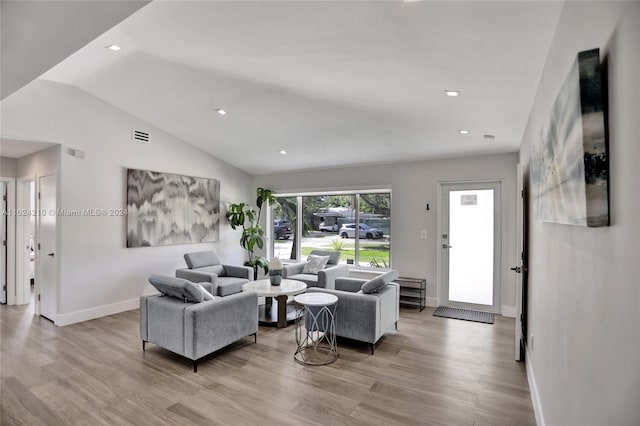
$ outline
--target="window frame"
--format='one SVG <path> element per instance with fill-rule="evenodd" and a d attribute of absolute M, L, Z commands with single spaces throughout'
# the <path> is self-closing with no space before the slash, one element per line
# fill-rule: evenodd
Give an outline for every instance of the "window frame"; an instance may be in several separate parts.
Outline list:
<path fill-rule="evenodd" d="M 279 198 L 296 198 L 296 231 L 293 237 L 297 239 L 295 259 L 286 259 L 293 262 L 297 262 L 301 261 L 302 235 L 303 230 L 300 222 L 304 220 L 303 213 L 303 198 L 306 197 L 339 195 L 354 196 L 356 205 L 354 225 L 354 263 L 349 265 L 352 269 L 375 270 L 382 270 L 386 269 L 360 265 L 360 226 L 355 226 L 360 224 L 360 209 L 361 211 L 360 198 L 361 195 L 375 194 L 389 194 L 389 242 L 388 269 L 392 269 L 392 237 L 393 199 L 392 191 L 391 187 L 376 187 L 374 188 L 354 188 L 335 190 L 328 190 L 276 192 L 273 193 L 274 197 Z M 274 206 L 269 206 L 266 217 L 269 225 L 267 227 L 267 234 L 269 241 L 267 248 L 267 254 L 270 258 L 274 257 L 274 245 L 276 241 L 274 237 L 273 225 L 274 221 Z"/>

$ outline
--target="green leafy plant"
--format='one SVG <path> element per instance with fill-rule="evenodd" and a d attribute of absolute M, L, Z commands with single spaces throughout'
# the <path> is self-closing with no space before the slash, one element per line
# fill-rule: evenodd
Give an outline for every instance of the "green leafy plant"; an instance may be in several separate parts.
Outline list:
<path fill-rule="evenodd" d="M 245 263 L 245 266 L 249 266 L 253 268 L 254 272 L 254 279 L 257 279 L 258 269 L 262 268 L 265 274 L 268 272 L 268 262 L 266 258 L 256 255 L 255 251 L 264 247 L 265 232 L 260 220 L 262 210 L 264 203 L 275 203 L 276 199 L 273 195 L 272 191 L 262 188 L 257 188 L 257 197 L 256 202 L 258 209 L 257 215 L 252 206 L 244 203 L 231 204 L 227 210 L 226 217 L 232 229 L 242 228 L 242 233 L 240 241 L 241 246 L 248 252 L 249 258 Z"/>
<path fill-rule="evenodd" d="M 389 268 L 389 266 L 386 260 L 385 259 L 381 259 L 379 260 L 375 257 L 371 259 L 370 264 L 371 267 L 380 268 Z"/>
<path fill-rule="evenodd" d="M 340 239 L 336 238 L 335 238 L 330 241 L 331 246 L 334 250 L 339 252 L 343 250 L 345 247 L 345 242 Z"/>

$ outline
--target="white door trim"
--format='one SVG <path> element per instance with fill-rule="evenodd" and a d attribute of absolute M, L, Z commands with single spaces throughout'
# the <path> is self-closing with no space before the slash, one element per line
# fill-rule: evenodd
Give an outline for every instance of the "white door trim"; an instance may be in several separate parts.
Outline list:
<path fill-rule="evenodd" d="M 499 203 L 493 212 L 499 217 L 499 228 L 496 228 L 497 235 L 495 240 L 499 247 L 495 250 L 494 269 L 495 284 L 494 293 L 494 304 L 491 312 L 501 314 L 502 307 L 501 303 L 503 286 L 502 271 L 504 267 L 505 227 L 505 209 L 504 196 L 505 178 L 496 178 L 494 179 L 462 180 L 447 180 L 439 181 L 437 193 L 438 198 L 437 221 L 437 299 L 438 306 L 444 305 L 445 301 L 443 289 L 443 269 L 442 265 L 443 261 L 442 256 L 444 207 L 442 202 L 443 196 L 443 188 L 448 185 L 497 184 L 499 188 L 496 194 L 499 198 Z"/>
<path fill-rule="evenodd" d="M 16 216 L 16 244 L 15 248 L 16 256 L 16 278 L 15 282 L 16 288 L 16 304 L 26 304 L 30 303 L 30 283 L 23 281 L 29 266 L 22 254 L 24 249 L 24 242 L 27 240 L 24 231 L 26 220 L 31 216 L 22 214 Z M 26 213 L 30 208 L 29 201 L 26 197 L 25 188 L 25 184 L 34 182 L 34 192 L 36 192 L 37 178 L 36 174 L 17 178 L 16 191 L 16 209 Z M 36 244 L 36 238 L 37 224 L 34 233 L 34 244 Z M 35 258 L 34 260 L 34 271 L 35 269 Z M 33 215 L 35 216 L 37 222 L 37 215 Z"/>
<path fill-rule="evenodd" d="M 6 302 L 8 305 L 12 305 L 16 303 L 15 270 L 15 178 L 11 177 L 0 177 L 0 181 L 6 182 L 7 186 L 7 247 L 6 245 L 7 274 L 6 287 L 7 285 Z"/>

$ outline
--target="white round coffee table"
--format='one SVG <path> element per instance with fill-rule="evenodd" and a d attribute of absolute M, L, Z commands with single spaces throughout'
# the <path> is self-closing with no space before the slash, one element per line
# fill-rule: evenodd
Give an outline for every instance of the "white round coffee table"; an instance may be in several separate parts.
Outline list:
<path fill-rule="evenodd" d="M 265 297 L 266 304 L 259 307 L 259 321 L 265 325 L 277 325 L 278 328 L 283 328 L 287 326 L 288 321 L 296 320 L 297 314 L 296 308 L 287 305 L 287 299 L 289 295 L 296 295 L 302 293 L 306 290 L 307 285 L 300 281 L 288 279 L 282 279 L 281 284 L 277 286 L 272 286 L 269 279 L 264 279 L 247 283 L 243 285 L 243 291 L 254 291 L 260 296 Z M 276 299 L 274 303 L 273 299 Z"/>
<path fill-rule="evenodd" d="M 304 313 L 296 320 L 296 339 L 297 347 L 294 358 L 297 362 L 306 365 L 325 365 L 334 362 L 338 357 L 335 329 L 334 314 L 338 298 L 334 295 L 326 293 L 313 292 L 297 295 L 294 299 L 295 304 L 301 307 L 300 311 Z"/>

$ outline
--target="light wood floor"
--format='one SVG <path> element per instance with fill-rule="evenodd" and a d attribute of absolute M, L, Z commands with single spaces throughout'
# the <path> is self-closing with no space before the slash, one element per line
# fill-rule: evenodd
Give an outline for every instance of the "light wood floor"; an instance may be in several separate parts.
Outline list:
<path fill-rule="evenodd" d="M 339 340 L 340 359 L 328 366 L 304 367 L 292 360 L 295 344 L 294 329 L 260 328 L 257 345 L 248 337 L 200 362 L 197 375 L 193 373 L 191 362 L 151 344 L 142 353 L 137 310 L 65 327 L 56 327 L 46 320 L 33 316 L 29 307 L 1 306 L 0 384 L 1 388 L 0 424 L 59 425 L 73 424 L 92 425 L 287 424 L 347 424 L 510 425 L 535 425 L 524 365 L 513 360 L 514 320 L 496 316 L 496 324 L 490 325 L 433 317 L 431 311 L 402 310 L 398 333 L 386 335 L 377 345 L 375 355 L 371 356 L 367 345 Z"/>

